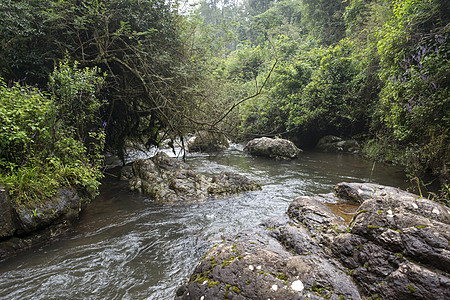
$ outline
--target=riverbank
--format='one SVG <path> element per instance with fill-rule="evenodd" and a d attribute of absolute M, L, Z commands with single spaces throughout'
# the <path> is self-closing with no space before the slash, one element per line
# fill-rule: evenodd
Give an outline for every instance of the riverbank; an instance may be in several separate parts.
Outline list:
<path fill-rule="evenodd" d="M 18 204 L 10 199 L 8 192 L 5 188 L 0 187 L 0 260 L 4 259 L 35 246 L 49 242 L 69 229 L 79 217 L 82 211 L 93 198 L 93 195 L 82 189 L 69 188 L 69 187 L 59 189 L 56 195 L 50 199 L 40 202 L 30 202 L 26 204 Z"/>

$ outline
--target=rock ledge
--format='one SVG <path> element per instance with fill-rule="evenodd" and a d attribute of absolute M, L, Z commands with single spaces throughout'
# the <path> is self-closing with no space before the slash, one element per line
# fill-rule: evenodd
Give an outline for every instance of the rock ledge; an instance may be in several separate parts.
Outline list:
<path fill-rule="evenodd" d="M 225 241 L 212 248 L 196 267 L 190 279 L 177 290 L 175 299 L 348 299 L 450 299 L 450 254 L 449 249 L 450 227 L 450 209 L 445 206 L 394 188 L 374 184 L 342 183 L 336 187 L 336 194 L 350 201 L 355 201 L 355 196 L 362 204 L 348 226 L 322 203 L 333 195 L 297 198 L 291 203 L 285 216 L 281 218 L 268 220 L 257 227 L 240 233 L 235 239 Z"/>

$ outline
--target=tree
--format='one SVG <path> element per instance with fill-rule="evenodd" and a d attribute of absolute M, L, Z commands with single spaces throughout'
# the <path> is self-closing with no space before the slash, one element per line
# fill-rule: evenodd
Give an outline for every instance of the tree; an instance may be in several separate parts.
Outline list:
<path fill-rule="evenodd" d="M 37 83 L 44 86 L 55 61 L 62 60 L 66 55 L 79 62 L 81 66 L 96 66 L 108 74 L 102 96 L 108 100 L 108 105 L 103 108 L 103 118 L 107 125 L 107 143 L 118 151 L 119 155 L 123 157 L 126 140 L 137 140 L 147 145 L 159 143 L 158 132 L 164 128 L 178 134 L 185 129 L 184 116 L 190 113 L 189 95 L 185 92 L 192 76 L 178 29 L 179 18 L 171 2 L 156 0 L 132 1 L 110 0 L 90 1 L 64 0 L 50 3 L 41 0 L 31 1 L 7 1 L 2 4 L 4 8 L 1 27 L 6 34 L 2 36 L 0 55 L 2 59 L 1 69 L 6 79 L 25 79 L 30 83 Z M 25 23 L 20 23 L 22 13 L 29 17 Z"/>
<path fill-rule="evenodd" d="M 381 95 L 380 115 L 393 141 L 404 149 L 403 162 L 414 176 L 419 176 L 424 172 L 431 169 L 444 183 L 448 183 L 448 174 L 450 151 L 450 137 L 449 133 L 450 123 L 450 97 L 449 93 L 450 79 L 450 62 L 448 58 L 450 47 L 448 41 L 450 34 L 448 26 L 450 19 L 447 1 L 412 0 L 398 0 L 393 3 L 393 16 L 384 26 L 379 35 L 378 50 L 381 60 L 381 71 L 380 76 L 384 83 Z"/>

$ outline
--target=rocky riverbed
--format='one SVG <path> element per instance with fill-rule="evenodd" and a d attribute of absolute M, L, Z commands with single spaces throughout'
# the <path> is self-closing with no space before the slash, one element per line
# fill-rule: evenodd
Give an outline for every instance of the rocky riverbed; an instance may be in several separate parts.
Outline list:
<path fill-rule="evenodd" d="M 177 290 L 175 299 L 391 299 L 450 299 L 450 253 L 449 249 L 450 229 L 450 212 L 448 207 L 395 188 L 375 184 L 341 183 L 336 186 L 334 194 L 311 197 L 299 197 L 291 203 L 284 217 L 268 220 L 256 227 L 242 232 L 235 238 L 224 241 L 211 249 L 196 267 L 188 282 Z M 338 198 L 362 204 L 349 225 L 327 208 L 323 203 Z"/>

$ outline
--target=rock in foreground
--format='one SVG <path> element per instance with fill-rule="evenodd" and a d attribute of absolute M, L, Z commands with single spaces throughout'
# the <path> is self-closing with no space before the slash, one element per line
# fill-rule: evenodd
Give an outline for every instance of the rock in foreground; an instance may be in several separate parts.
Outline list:
<path fill-rule="evenodd" d="M 370 184 L 349 184 L 343 183 L 337 186 L 337 195 L 344 189 L 342 195 L 372 193 L 363 203 L 348 227 L 342 220 L 321 203 L 331 195 L 311 197 L 299 197 L 291 203 L 286 216 L 280 219 L 266 221 L 258 227 L 241 233 L 233 240 L 226 241 L 212 248 L 196 267 L 189 281 L 177 290 L 175 299 L 367 299 L 371 298 L 394 299 L 450 299 L 450 257 L 449 253 L 450 217 L 448 207 L 393 188 Z"/>
<path fill-rule="evenodd" d="M 262 137 L 249 141 L 245 147 L 245 150 L 251 154 L 257 156 L 261 156 L 283 160 L 288 160 L 298 158 L 298 155 L 303 151 L 298 148 L 290 141 L 283 139 Z"/>
<path fill-rule="evenodd" d="M 10 200 L 7 190 L 0 186 L 0 260 L 38 244 L 46 242 L 59 235 L 69 228 L 78 219 L 80 212 L 86 206 L 94 196 L 84 191 L 66 187 L 59 190 L 56 196 L 44 202 L 35 202 L 24 204 L 18 204 Z"/>
<path fill-rule="evenodd" d="M 260 189 L 259 185 L 245 177 L 235 173 L 229 172 L 224 172 L 212 178 L 196 173 L 185 163 L 175 158 L 172 158 L 163 152 L 160 152 L 150 159 L 139 159 L 134 162 L 132 168 L 132 176 L 129 182 L 130 189 L 135 190 L 147 195 L 157 202 L 169 203 L 174 202 L 185 201 L 190 202 L 203 201 L 211 196 L 218 195 L 228 195 L 246 191 L 250 191 Z"/>

